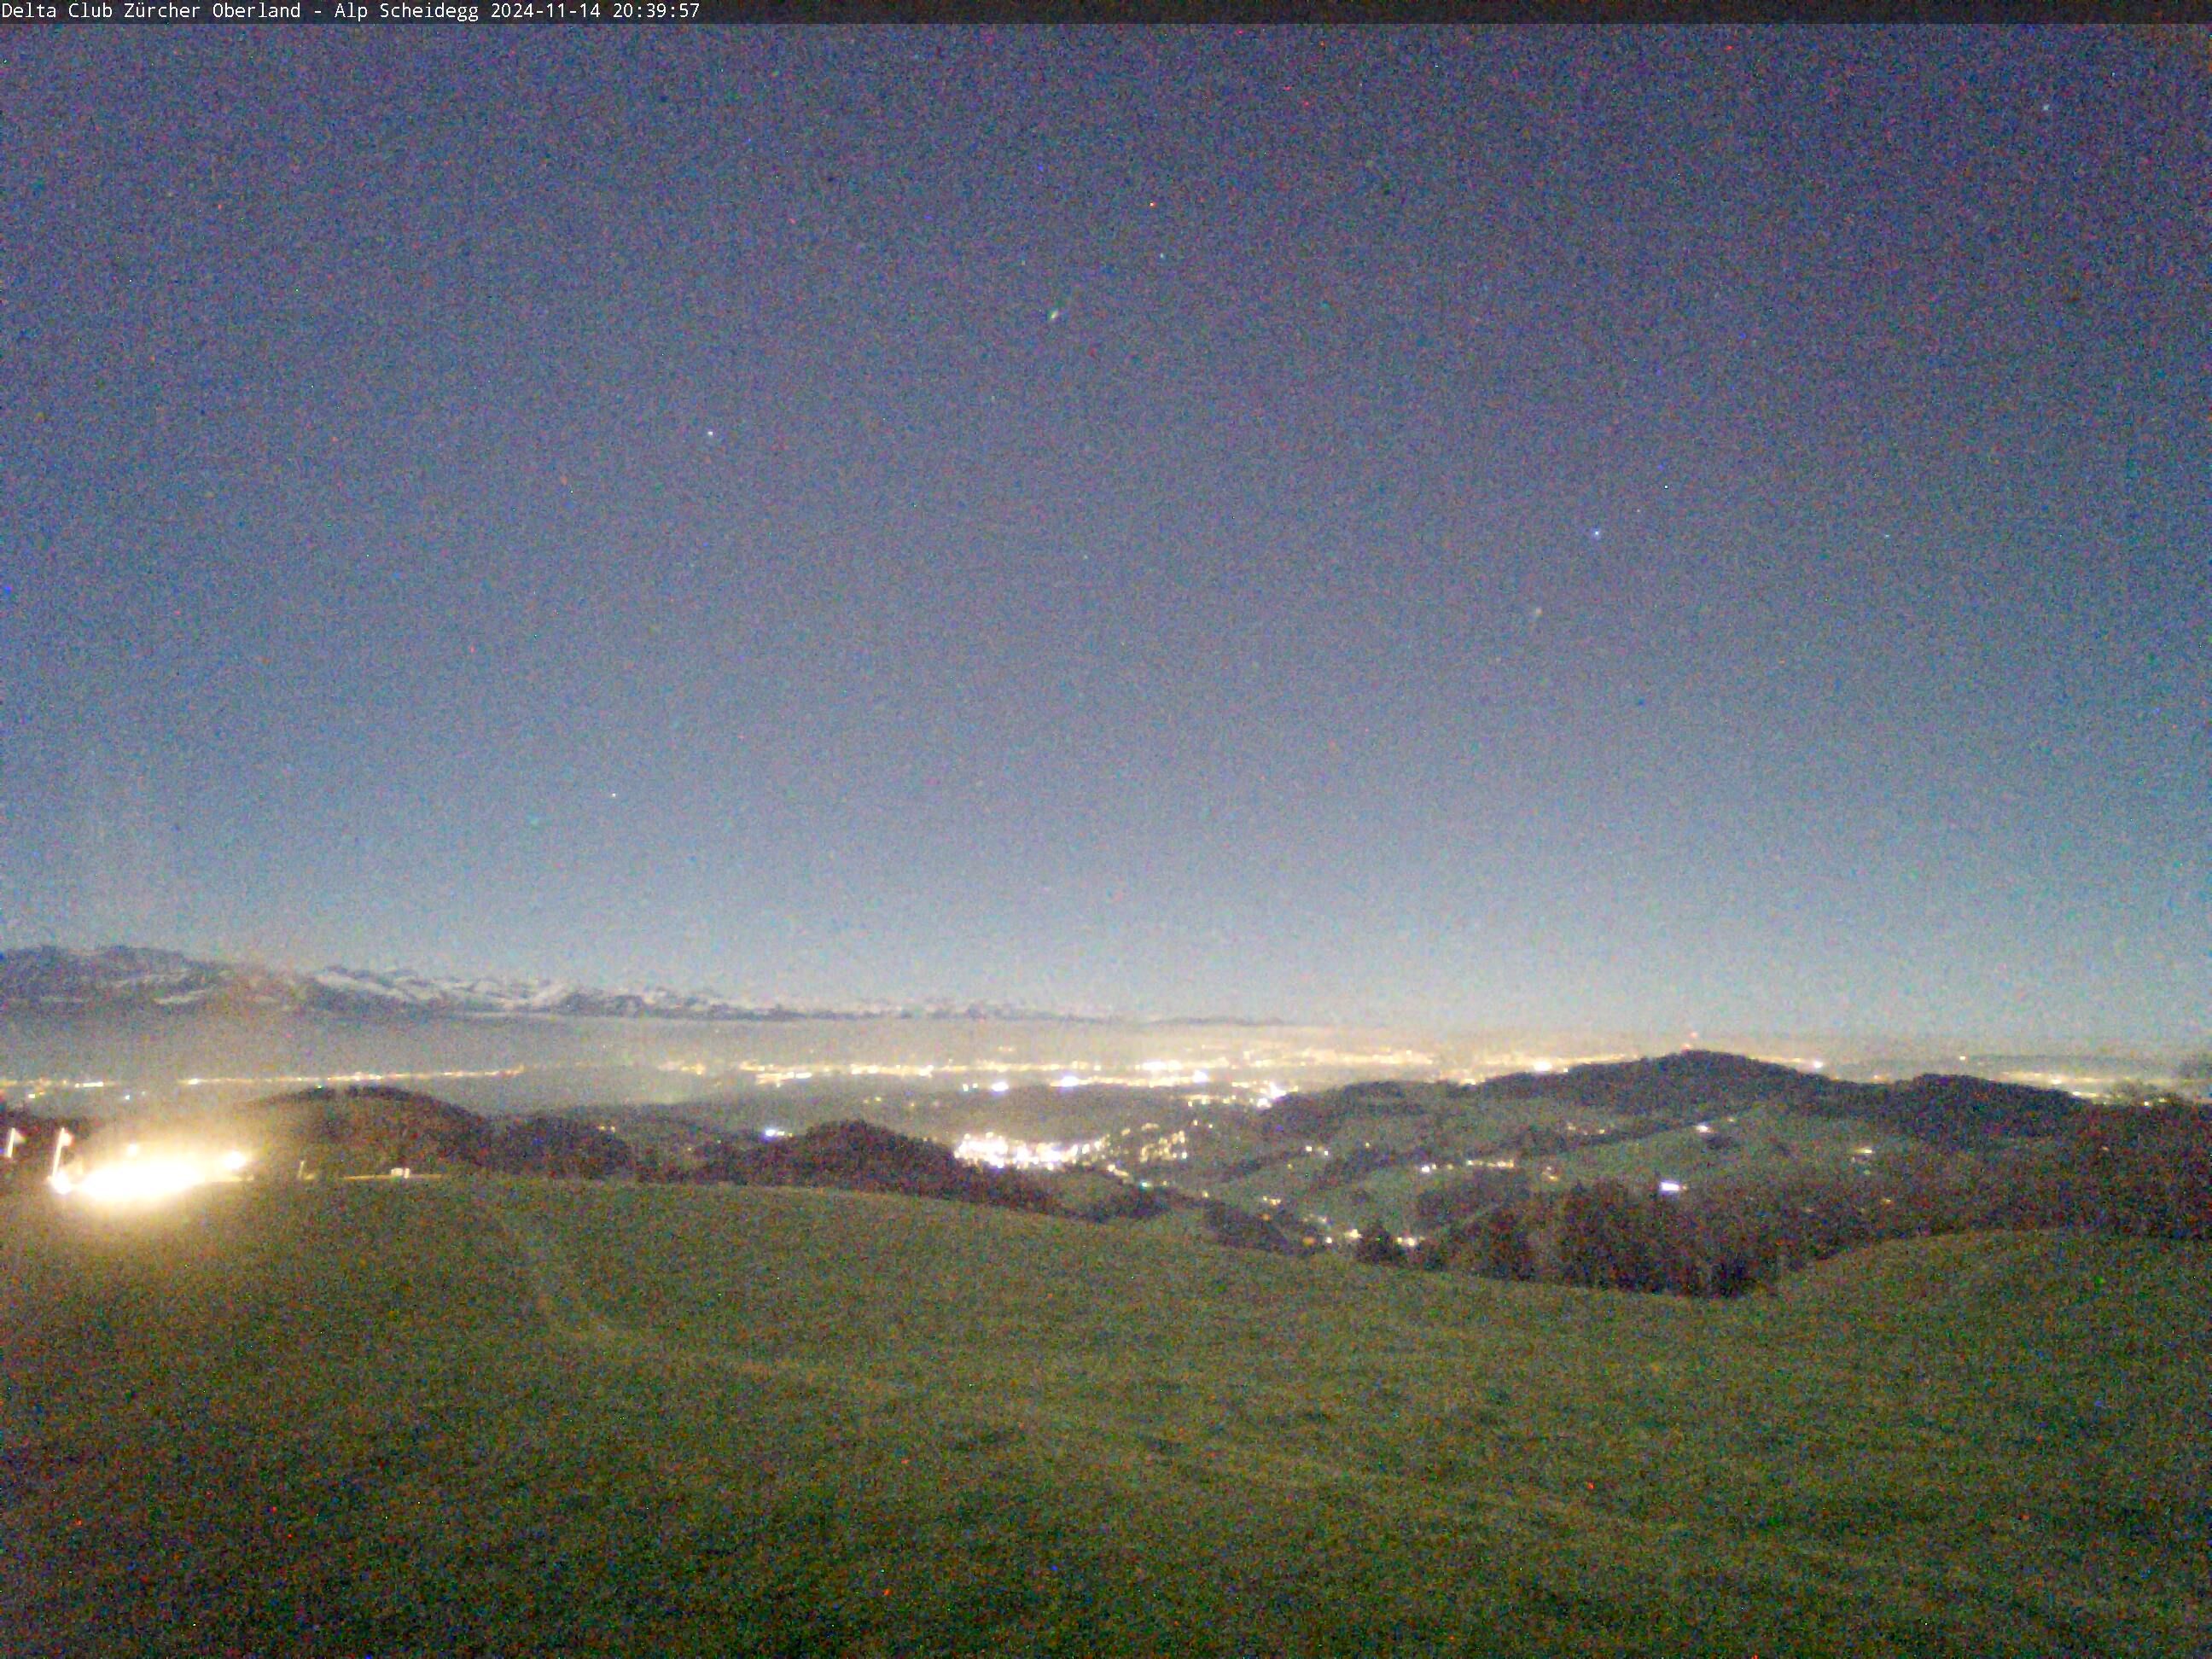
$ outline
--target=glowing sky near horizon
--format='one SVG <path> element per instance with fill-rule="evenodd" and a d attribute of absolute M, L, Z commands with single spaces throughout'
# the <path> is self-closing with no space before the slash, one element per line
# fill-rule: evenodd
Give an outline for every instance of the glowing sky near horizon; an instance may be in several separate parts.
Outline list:
<path fill-rule="evenodd" d="M 1789 30 L 733 30 L 613 35 L 16 30 L 0 46 L 0 945 L 129 940 L 250 958 L 693 984 L 799 999 L 950 996 L 1181 1012 L 1554 1028 L 1954 1031 L 2012 1039 L 2202 1038 L 2211 1005 L 2212 91 L 2201 56 L 2136 31 Z"/>

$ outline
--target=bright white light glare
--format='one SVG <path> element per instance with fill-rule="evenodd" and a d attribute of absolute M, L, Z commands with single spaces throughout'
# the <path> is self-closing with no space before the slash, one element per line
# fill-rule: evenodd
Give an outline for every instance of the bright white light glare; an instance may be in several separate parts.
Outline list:
<path fill-rule="evenodd" d="M 989 1085 L 990 1091 L 995 1094 L 1004 1094 L 1010 1091 L 1011 1085 L 1008 1080 L 1001 1079 L 994 1082 Z"/>
<path fill-rule="evenodd" d="M 237 1181 L 252 1157 L 248 1152 L 234 1148 L 212 1158 L 195 1154 L 150 1154 L 138 1143 L 126 1146 L 123 1160 L 95 1167 L 58 1170 L 48 1180 L 54 1192 L 103 1203 L 129 1204 L 159 1200 L 210 1182 Z"/>
<path fill-rule="evenodd" d="M 136 1202 L 166 1197 L 197 1186 L 213 1178 L 203 1164 L 184 1158 L 141 1158 L 96 1168 L 74 1178 L 66 1171 L 56 1173 L 52 1182 L 57 1191 L 103 1202 Z"/>

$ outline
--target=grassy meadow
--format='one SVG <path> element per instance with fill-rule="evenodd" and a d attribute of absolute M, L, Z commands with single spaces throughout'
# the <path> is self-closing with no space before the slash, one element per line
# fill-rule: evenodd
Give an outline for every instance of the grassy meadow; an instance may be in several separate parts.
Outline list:
<path fill-rule="evenodd" d="M 1960 1236 L 1846 1255 L 1763 1297 L 1707 1304 L 1231 1253 L 1180 1237 L 924 1201 L 821 1191 L 456 1182 L 207 1188 L 165 1210 L 105 1216 L 26 1194 L 0 1206 L 0 1291 L 7 1335 L 0 1438 L 0 1652 L 32 1655 L 1018 1654 L 2175 1656 L 2211 1652 L 2212 1247 L 2041 1234 Z"/>

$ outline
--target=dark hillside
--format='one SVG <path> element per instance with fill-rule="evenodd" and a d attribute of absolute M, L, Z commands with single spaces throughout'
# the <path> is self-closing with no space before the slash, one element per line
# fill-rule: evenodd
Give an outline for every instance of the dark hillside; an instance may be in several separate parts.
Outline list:
<path fill-rule="evenodd" d="M 1824 1103 L 1811 1108 L 1881 1122 L 1945 1149 L 1963 1150 L 1997 1139 L 2042 1138 L 2062 1135 L 2072 1129 L 2088 1109 L 2086 1102 L 2066 1092 L 1962 1075 L 1924 1074 L 1906 1083 L 1882 1085 L 1846 1085 L 1852 1094 L 1832 1109 Z"/>
<path fill-rule="evenodd" d="M 1208 1237 L 1224 1247 L 1295 1255 L 1310 1254 L 1310 1250 L 1272 1220 L 1218 1200 L 1200 1200 L 1202 1224 Z"/>
<path fill-rule="evenodd" d="M 632 1170 L 637 1160 L 630 1145 L 618 1134 L 568 1116 L 538 1115 L 501 1122 L 491 1131 L 482 1156 L 488 1166 L 501 1173 L 568 1179 L 602 1179 Z"/>
<path fill-rule="evenodd" d="M 1624 1118 L 1686 1121 L 1720 1103 L 1775 1103 L 1813 1107 L 1847 1097 L 1855 1086 L 1787 1066 L 1713 1051 L 1686 1050 L 1650 1058 L 1575 1066 L 1553 1073 L 1520 1073 L 1487 1079 L 1470 1090 L 1472 1097 L 1492 1101 L 1542 1099 L 1588 1106 Z"/>
<path fill-rule="evenodd" d="M 1469 1098 L 1497 1102 L 1540 1099 L 1589 1108 L 1651 1127 L 1679 1126 L 1714 1112 L 1755 1104 L 1779 1104 L 1817 1116 L 1859 1118 L 1884 1125 L 1950 1151 L 2003 1139 L 2056 1136 L 2068 1132 L 2086 1108 L 2084 1102 L 2063 1091 L 1959 1075 L 1926 1074 L 1901 1084 L 1866 1084 L 1845 1081 L 1782 1065 L 1723 1053 L 1686 1050 L 1656 1057 L 1572 1066 L 1550 1073 L 1516 1073 L 1489 1079 L 1469 1090 Z"/>
<path fill-rule="evenodd" d="M 788 1139 L 723 1144 L 702 1158 L 699 1179 L 740 1184 L 835 1188 L 950 1200 L 1042 1212 L 1054 1206 L 1044 1188 L 1019 1176 L 961 1163 L 945 1146 L 902 1134 L 860 1120 L 819 1125 Z"/>
<path fill-rule="evenodd" d="M 313 1088 L 259 1099 L 222 1114 L 220 1122 L 268 1153 L 296 1156 L 312 1147 L 337 1148 L 390 1164 L 427 1165 L 443 1161 L 465 1164 L 482 1163 L 489 1143 L 488 1125 L 473 1113 L 430 1096 L 387 1085 L 353 1085 Z"/>
<path fill-rule="evenodd" d="M 1318 1093 L 1296 1092 L 1278 1097 L 1260 1121 L 1261 1133 L 1273 1139 L 1325 1139 L 1347 1121 L 1357 1117 L 1421 1116 L 1430 1109 L 1412 1096 L 1407 1085 L 1394 1079 L 1350 1085 Z"/>

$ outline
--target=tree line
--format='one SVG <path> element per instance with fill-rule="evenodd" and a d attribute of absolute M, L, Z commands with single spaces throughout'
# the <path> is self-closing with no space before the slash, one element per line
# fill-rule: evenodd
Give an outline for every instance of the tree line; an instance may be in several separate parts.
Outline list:
<path fill-rule="evenodd" d="M 1978 1230 L 2074 1227 L 2131 1237 L 2212 1240 L 2212 1108 L 2166 1093 L 2081 1110 L 2066 1137 L 1976 1157 L 1929 1151 L 1887 1158 L 1881 1169 L 1801 1170 L 1769 1176 L 1719 1177 L 1687 1194 L 1668 1195 L 1612 1180 L 1575 1186 L 1561 1194 L 1500 1195 L 1407 1254 L 1387 1237 L 1361 1240 L 1358 1259 L 1473 1273 L 1492 1278 L 1700 1297 L 1739 1296 L 1818 1260 L 1880 1241 Z"/>

